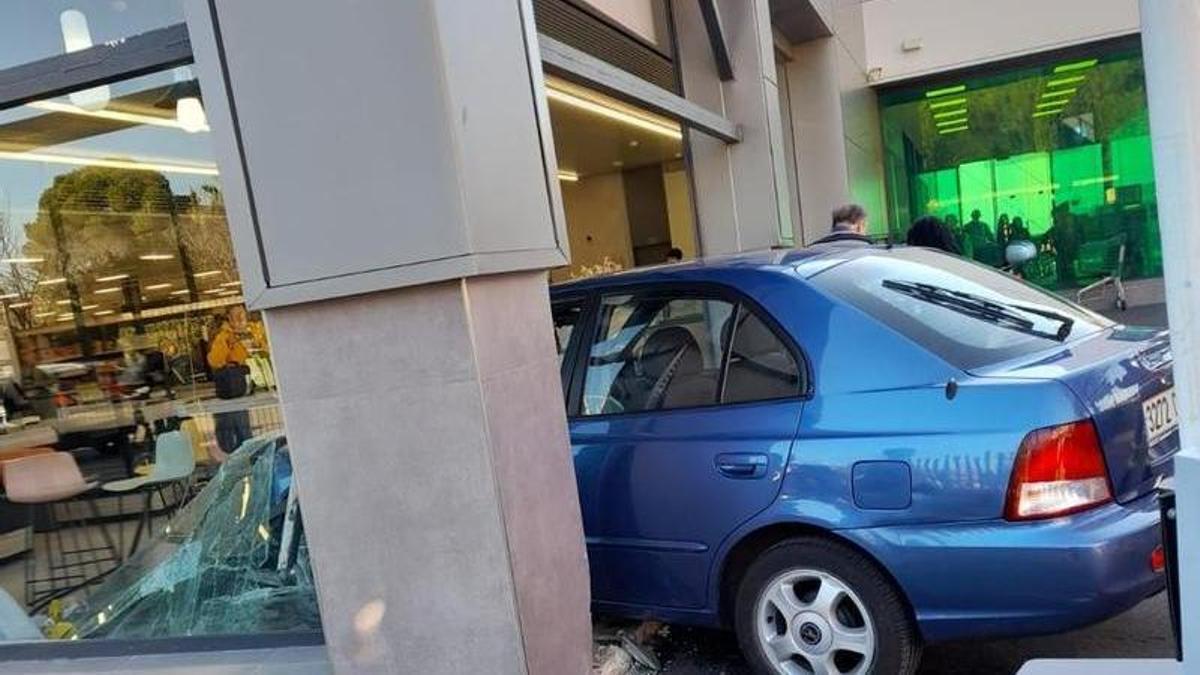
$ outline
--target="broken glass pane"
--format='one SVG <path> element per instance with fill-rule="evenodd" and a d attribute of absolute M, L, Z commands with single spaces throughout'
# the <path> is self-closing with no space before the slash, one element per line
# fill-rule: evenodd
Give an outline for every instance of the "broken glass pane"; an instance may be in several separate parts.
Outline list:
<path fill-rule="evenodd" d="M 320 624 L 314 584 L 298 509 L 291 487 L 291 465 L 284 436 L 275 434 L 252 439 L 232 454 L 204 489 L 176 515 L 151 543 L 139 551 L 100 585 L 67 600 L 63 616 L 79 638 L 113 637 L 136 638 L 242 633 L 320 630 Z"/>

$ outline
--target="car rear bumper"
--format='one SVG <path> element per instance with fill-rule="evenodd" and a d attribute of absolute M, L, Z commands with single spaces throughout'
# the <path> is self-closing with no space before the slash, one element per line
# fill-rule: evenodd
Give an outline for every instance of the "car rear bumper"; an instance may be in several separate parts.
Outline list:
<path fill-rule="evenodd" d="M 1165 577 L 1151 569 L 1150 556 L 1161 541 L 1157 498 L 1152 493 L 1123 505 L 1112 504 L 1072 517 L 1031 523 L 1012 523 L 1001 521 L 860 529 L 839 532 L 874 555 L 896 579 L 913 605 L 923 637 L 930 642 L 970 638 L 989 638 L 1059 632 L 1095 623 L 1125 611 L 1165 587 Z"/>

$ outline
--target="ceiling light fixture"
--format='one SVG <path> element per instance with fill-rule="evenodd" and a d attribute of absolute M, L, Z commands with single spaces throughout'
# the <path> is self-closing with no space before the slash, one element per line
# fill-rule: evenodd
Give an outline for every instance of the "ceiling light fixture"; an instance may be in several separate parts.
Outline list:
<path fill-rule="evenodd" d="M 121 287 L 107 287 L 105 288 L 96 289 L 94 292 L 96 295 L 100 295 L 114 293 L 122 291 Z"/>
<path fill-rule="evenodd" d="M 145 286 L 143 290 L 149 291 L 160 290 L 172 287 L 172 283 L 159 283 Z"/>
<path fill-rule="evenodd" d="M 1053 71 L 1056 74 L 1076 71 L 1088 69 L 1093 67 L 1098 64 L 1098 59 L 1094 58 L 1060 65 L 1055 67 Z"/>
<path fill-rule="evenodd" d="M 966 88 L 965 84 L 961 84 L 948 87 L 927 91 L 925 95 L 926 98 L 934 98 L 946 95 L 965 92 Z"/>
<path fill-rule="evenodd" d="M 90 110 L 70 104 L 57 101 L 44 100 L 27 103 L 25 107 L 44 111 L 76 115 L 129 123 L 181 129 L 188 131 L 179 119 L 144 114 L 105 109 L 97 110 Z M 208 126 L 204 125 L 199 131 L 209 131 Z"/>
<path fill-rule="evenodd" d="M 207 118 L 200 99 L 196 97 L 184 97 L 177 100 L 176 105 L 176 118 L 179 127 L 188 133 L 195 133 L 209 130 Z"/>
<path fill-rule="evenodd" d="M 943 128 L 939 129 L 939 134 L 945 135 L 965 131 L 969 129 L 969 125 L 963 123 L 963 125 L 951 127 Z"/>
<path fill-rule="evenodd" d="M 192 274 L 193 278 L 202 278 L 221 274 L 224 272 L 221 270 L 211 270 Z"/>
<path fill-rule="evenodd" d="M 582 110 L 677 140 L 682 140 L 681 128 L 670 120 L 646 113 L 594 93 L 584 88 L 575 86 L 556 78 L 546 78 L 547 97 L 551 100 L 563 103 Z"/>
<path fill-rule="evenodd" d="M 935 125 L 939 128 L 968 124 L 968 119 L 964 117 L 959 118 L 942 120 L 935 121 Z"/>
<path fill-rule="evenodd" d="M 1034 118 L 1056 115 L 1062 112 L 1063 108 L 1062 107 L 1051 110 L 1042 110 L 1032 113 Z"/>
<path fill-rule="evenodd" d="M 11 264 L 36 264 L 44 262 L 46 260 L 41 257 L 16 257 L 12 258 L 0 259 L 0 262 Z"/>
<path fill-rule="evenodd" d="M 30 302 L 21 302 L 17 303 L 8 304 L 9 308 L 15 309 L 28 307 L 33 304 Z"/>
<path fill-rule="evenodd" d="M 66 278 L 59 277 L 61 278 L 56 278 L 46 279 L 38 282 L 38 285 L 43 286 L 58 285 L 66 282 Z"/>
<path fill-rule="evenodd" d="M 62 299 L 55 301 L 55 304 L 58 305 L 62 306 L 71 305 L 72 301 L 69 299 Z"/>
<path fill-rule="evenodd" d="M 129 274 L 118 274 L 100 277 L 95 280 L 98 282 L 109 282 L 121 280 L 128 278 Z"/>
<path fill-rule="evenodd" d="M 237 281 L 224 282 L 221 286 L 226 287 L 240 287 L 243 282 Z"/>
<path fill-rule="evenodd" d="M 579 175 L 574 172 L 566 170 L 559 170 L 557 173 L 557 177 L 559 181 L 568 182 L 577 182 L 579 179 Z"/>
<path fill-rule="evenodd" d="M 1046 88 L 1054 88 L 1078 83 L 1086 80 L 1086 76 L 1082 75 L 1078 75 L 1074 76 L 1066 77 L 1051 80 L 1045 83 Z"/>
<path fill-rule="evenodd" d="M 121 169 L 158 171 L 166 173 L 177 173 L 193 175 L 216 176 L 220 174 L 215 165 L 194 165 L 144 161 L 128 159 L 118 159 L 57 154 L 53 153 L 0 151 L 0 159 L 18 160 L 80 166 L 92 166 Z"/>
<path fill-rule="evenodd" d="M 173 254 L 155 253 L 149 253 L 147 254 L 143 254 L 138 256 L 140 260 L 147 261 L 165 261 L 174 259 Z"/>
<path fill-rule="evenodd" d="M 60 13 L 60 25 L 64 47 L 64 52 L 69 54 L 89 49 L 94 46 L 85 14 L 77 9 L 70 9 Z M 108 85 L 101 85 L 87 89 L 73 92 L 68 95 L 69 100 L 75 105 L 85 109 L 96 110 L 105 108 L 111 100 L 111 93 Z"/>
<path fill-rule="evenodd" d="M 929 107 L 932 109 L 941 109 L 955 107 L 959 105 L 966 105 L 967 100 L 964 96 L 959 98 L 951 99 L 933 102 L 929 103 Z"/>
<path fill-rule="evenodd" d="M 1041 97 L 1043 100 L 1055 98 L 1069 97 L 1078 91 L 1078 89 L 1073 87 L 1069 89 L 1061 89 L 1050 91 L 1046 91 L 1042 93 Z"/>
<path fill-rule="evenodd" d="M 94 316 L 103 316 L 113 314 L 115 310 L 109 309 L 105 309 L 94 312 Z"/>
<path fill-rule="evenodd" d="M 173 291 L 168 295 L 175 296 L 188 295 L 191 291 L 187 289 L 181 289 L 179 290 Z"/>
<path fill-rule="evenodd" d="M 955 117 L 966 116 L 969 112 L 964 108 L 962 109 L 933 113 L 933 119 L 943 119 Z"/>
<path fill-rule="evenodd" d="M 1054 108 L 1054 107 L 1061 108 L 1065 107 L 1068 103 L 1067 101 L 1057 100 L 1050 101 L 1046 101 L 1038 103 L 1035 108 L 1039 109 Z"/>

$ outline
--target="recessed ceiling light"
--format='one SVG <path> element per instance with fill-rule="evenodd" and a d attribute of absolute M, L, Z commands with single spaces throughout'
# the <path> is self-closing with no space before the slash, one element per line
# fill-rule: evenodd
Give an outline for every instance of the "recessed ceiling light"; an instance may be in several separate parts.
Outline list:
<path fill-rule="evenodd" d="M 221 270 L 209 270 L 204 272 L 194 273 L 192 276 L 195 278 L 202 278 L 221 274 L 224 272 Z"/>
<path fill-rule="evenodd" d="M 172 287 L 172 283 L 159 283 L 145 286 L 143 290 L 149 291 L 160 290 Z"/>
<path fill-rule="evenodd" d="M 121 280 L 128 278 L 129 274 L 118 274 L 102 277 L 96 279 L 97 282 L 109 282 Z"/>
<path fill-rule="evenodd" d="M 15 257 L 11 258 L 0 259 L 0 262 L 11 264 L 35 264 L 44 262 L 46 260 L 41 257 Z"/>
<path fill-rule="evenodd" d="M 145 261 L 165 261 L 174 259 L 173 254 L 157 253 L 151 253 L 147 254 L 139 255 L 139 259 Z"/>
<path fill-rule="evenodd" d="M 97 289 L 93 292 L 98 295 L 114 293 L 122 291 L 121 287 L 107 287 L 103 288 Z"/>
<path fill-rule="evenodd" d="M 45 286 L 61 284 L 66 282 L 66 278 L 56 278 L 46 279 L 38 282 L 38 285 Z"/>

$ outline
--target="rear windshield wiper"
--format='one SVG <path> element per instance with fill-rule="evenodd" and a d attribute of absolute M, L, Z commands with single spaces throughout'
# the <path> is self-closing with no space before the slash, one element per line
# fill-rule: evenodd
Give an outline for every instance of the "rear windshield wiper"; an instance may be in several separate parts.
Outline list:
<path fill-rule="evenodd" d="M 1061 342 L 1065 341 L 1073 329 L 1074 320 L 1067 316 L 1048 310 L 1015 304 L 1000 303 L 977 295 L 924 283 L 885 279 L 881 282 L 884 287 L 974 318 L 989 322 L 1004 328 Z M 1037 329 L 1028 314 L 1058 322 L 1059 326 L 1055 333 Z"/>

